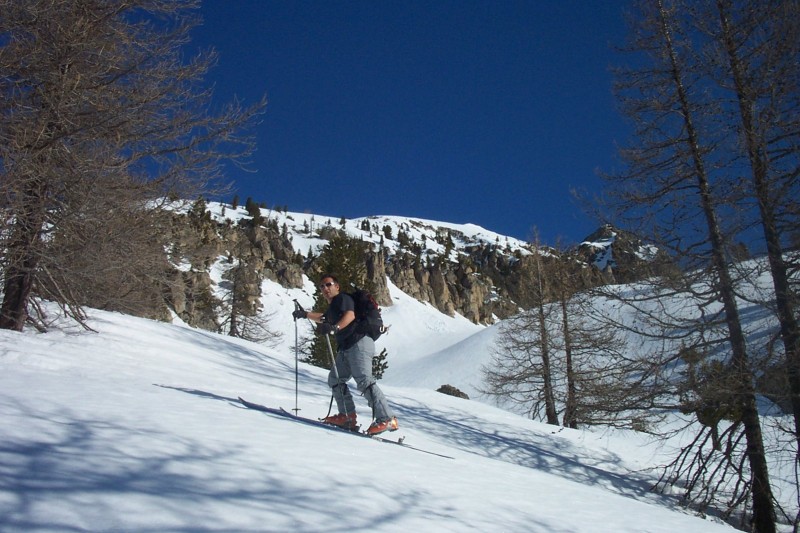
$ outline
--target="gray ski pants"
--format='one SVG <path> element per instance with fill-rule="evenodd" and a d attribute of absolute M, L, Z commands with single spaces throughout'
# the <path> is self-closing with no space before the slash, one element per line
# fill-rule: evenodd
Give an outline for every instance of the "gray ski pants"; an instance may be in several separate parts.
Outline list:
<path fill-rule="evenodd" d="M 388 420 L 394 416 L 383 393 L 377 384 L 372 372 L 372 361 L 375 351 L 374 341 L 369 337 L 365 336 L 354 345 L 346 350 L 339 350 L 335 362 L 339 377 L 332 367 L 328 377 L 328 384 L 332 389 L 339 413 L 352 413 L 356 412 L 354 401 L 346 382 L 352 377 L 355 381 L 358 390 L 367 400 L 368 404 L 372 409 L 373 418 L 377 421 Z"/>

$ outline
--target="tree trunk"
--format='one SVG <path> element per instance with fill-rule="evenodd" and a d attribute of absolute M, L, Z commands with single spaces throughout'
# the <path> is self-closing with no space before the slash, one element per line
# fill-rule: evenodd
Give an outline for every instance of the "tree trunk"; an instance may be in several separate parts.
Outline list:
<path fill-rule="evenodd" d="M 746 451 L 751 472 L 753 499 L 753 524 L 758 533 L 775 533 L 776 521 L 759 417 L 756 406 L 752 372 L 749 366 L 746 343 L 735 298 L 734 286 L 725 259 L 724 241 L 715 211 L 712 194 L 699 142 L 699 138 L 692 119 L 693 113 L 683 82 L 682 72 L 672 41 L 671 31 L 663 4 L 658 2 L 662 31 L 670 60 L 673 78 L 686 130 L 688 146 L 696 176 L 702 210 L 705 216 L 711 249 L 712 262 L 717 278 L 718 288 L 724 309 L 725 319 L 728 330 L 732 354 L 732 364 L 738 380 L 737 402 L 742 411 L 742 418 L 747 442 Z"/>
<path fill-rule="evenodd" d="M 722 0 L 718 0 L 717 4 L 725 49 L 730 63 L 730 67 L 739 106 L 739 110 L 763 232 L 767 248 L 767 253 L 775 294 L 777 312 L 785 355 L 785 363 L 790 389 L 790 396 L 795 426 L 795 438 L 800 451 L 800 334 L 793 304 L 788 271 L 777 225 L 777 218 L 774 205 L 770 198 L 770 185 L 768 177 L 769 161 L 766 151 L 765 140 L 758 133 L 753 88 L 748 84 L 730 23 L 730 4 Z"/>
<path fill-rule="evenodd" d="M 552 380 L 552 365 L 550 355 L 550 341 L 547 329 L 547 319 L 545 311 L 545 299 L 542 266 L 538 252 L 536 257 L 538 293 L 537 302 L 540 351 L 541 349 L 542 368 L 543 390 L 545 405 L 545 411 L 547 423 L 553 425 L 559 425 L 558 416 L 555 401 L 555 395 Z"/>
<path fill-rule="evenodd" d="M 6 271 L 6 277 L 4 285 L 4 296 L 0 313 L 0 329 L 22 331 L 27 318 L 27 304 L 32 286 L 32 272 L 36 262 L 31 258 L 21 265 L 10 266 Z"/>
<path fill-rule="evenodd" d="M 544 309 L 544 305 L 540 302 L 538 307 L 539 317 L 540 339 L 542 366 L 542 376 L 544 389 L 545 411 L 547 423 L 553 425 L 559 425 L 558 416 L 555 403 L 555 396 L 552 381 L 552 372 L 549 345 L 549 336 L 547 330 L 547 324 Z"/>
<path fill-rule="evenodd" d="M 572 343 L 569 314 L 566 296 L 562 290 L 560 301 L 562 311 L 563 333 L 567 382 L 567 394 L 565 411 L 563 417 L 563 423 L 565 427 L 577 429 L 576 413 L 577 403 L 577 398 L 575 378 L 573 368 Z"/>
<path fill-rule="evenodd" d="M 33 286 L 34 274 L 39 261 L 37 252 L 41 239 L 41 232 L 44 218 L 36 213 L 35 209 L 29 208 L 18 216 L 14 224 L 10 241 L 8 247 L 5 274 L 3 300 L 0 309 L 0 329 L 22 331 L 28 316 L 28 302 Z M 28 197 L 32 199 L 29 205 L 33 204 L 42 195 L 35 192 L 29 191 Z"/>

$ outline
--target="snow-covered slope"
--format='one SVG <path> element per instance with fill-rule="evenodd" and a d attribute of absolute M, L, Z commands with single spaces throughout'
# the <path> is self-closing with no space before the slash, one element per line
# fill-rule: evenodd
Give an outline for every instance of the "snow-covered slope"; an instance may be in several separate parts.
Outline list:
<path fill-rule="evenodd" d="M 366 530 L 570 532 L 645 531 L 732 531 L 728 526 L 695 517 L 677 507 L 674 499 L 649 492 L 663 464 L 673 457 L 679 440 L 657 444 L 642 434 L 553 428 L 499 409 L 480 396 L 482 367 L 490 362 L 498 326 L 478 326 L 459 316 L 448 317 L 388 284 L 393 304 L 382 311 L 391 331 L 377 342 L 389 352 L 389 368 L 381 384 L 400 419 L 399 435 L 415 446 L 455 457 L 447 459 L 309 426 L 243 408 L 235 399 L 240 395 L 262 404 L 300 409 L 300 414 L 314 419 L 327 413 L 330 397 L 325 370 L 295 362 L 295 336 L 311 335 L 309 323 L 291 319 L 295 299 L 308 309 L 313 303 L 314 284 L 307 279 L 303 289 L 288 289 L 268 280 L 262 284 L 262 301 L 272 329 L 284 335 L 272 348 L 174 324 L 166 324 L 91 310 L 92 333 L 62 323 L 46 334 L 0 332 L 0 531 L 83 531 L 224 532 Z M 370 231 L 359 221 L 344 221 L 348 233 L 378 242 L 385 225 L 396 235 L 401 229 L 437 251 L 445 224 L 397 217 L 369 217 Z M 295 248 L 303 252 L 325 244 L 305 227 L 329 223 L 323 217 L 294 213 L 270 213 L 288 226 Z M 515 253 L 525 253 L 525 245 L 470 225 L 452 225 L 460 247 L 479 242 L 499 242 Z M 778 498 L 792 507 L 797 488 L 790 475 L 775 477 Z M 471 402 L 433 392 L 446 383 L 470 394 Z M 356 398 L 360 423 L 369 424 L 370 413 L 363 398 Z M 243 210 L 224 212 L 220 203 L 208 206 L 219 217 L 244 217 Z M 753 321 L 754 334 L 769 328 Z"/>
<path fill-rule="evenodd" d="M 399 370 L 394 386 L 388 378 L 383 386 L 400 419 L 401 429 L 390 436 L 404 436 L 409 444 L 455 457 L 447 459 L 307 426 L 240 407 L 237 395 L 265 404 L 295 408 L 296 391 L 300 414 L 314 418 L 326 414 L 329 399 L 324 370 L 300 364 L 296 382 L 294 353 L 283 345 L 273 349 L 185 327 L 93 311 L 90 323 L 97 333 L 65 328 L 47 334 L 0 332 L 0 531 L 127 531 L 190 532 L 321 531 L 435 531 L 712 532 L 732 529 L 677 510 L 669 499 L 647 492 L 654 475 L 641 469 L 659 460 L 656 450 L 640 436 L 554 429 L 478 402 L 462 400 L 433 392 L 428 383 L 438 371 L 426 355 L 447 337 L 456 342 L 489 331 L 439 314 L 435 323 L 398 295 L 388 319 L 404 326 L 384 339 L 397 347 L 415 345 L 420 350 L 406 357 L 421 378 L 417 388 L 406 369 Z M 293 343 L 293 324 L 288 312 L 276 315 Z M 364 400 L 356 399 L 362 424 L 370 419 Z"/>

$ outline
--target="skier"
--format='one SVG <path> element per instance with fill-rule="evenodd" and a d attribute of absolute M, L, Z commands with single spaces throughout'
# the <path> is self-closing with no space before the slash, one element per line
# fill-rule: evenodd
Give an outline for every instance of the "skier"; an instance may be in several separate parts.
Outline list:
<path fill-rule="evenodd" d="M 354 378 L 358 390 L 367 400 L 368 404 L 372 409 L 374 421 L 367 430 L 368 434 L 373 435 L 398 429 L 398 423 L 372 372 L 372 361 L 375 351 L 374 340 L 368 336 L 356 330 L 354 301 L 348 294 L 340 292 L 340 286 L 336 276 L 325 273 L 320 279 L 320 289 L 329 306 L 324 313 L 298 309 L 293 312 L 294 318 L 306 318 L 318 324 L 317 333 L 323 335 L 334 334 L 338 347 L 338 353 L 328 378 L 338 410 L 337 414 L 326 417 L 323 422 L 349 429 L 355 429 L 357 425 L 354 400 L 347 385 L 349 378 Z"/>

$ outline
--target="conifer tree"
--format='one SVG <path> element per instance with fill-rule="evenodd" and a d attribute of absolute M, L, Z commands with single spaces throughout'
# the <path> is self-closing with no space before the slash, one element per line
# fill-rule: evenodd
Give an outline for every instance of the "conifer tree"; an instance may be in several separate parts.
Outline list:
<path fill-rule="evenodd" d="M 367 275 L 367 255 L 370 245 L 362 240 L 348 236 L 342 232 L 338 232 L 322 249 L 319 256 L 315 258 L 312 271 L 315 282 L 321 275 L 328 274 L 335 275 L 339 281 L 341 292 L 351 292 L 357 287 L 374 293 L 374 288 Z M 309 354 L 303 361 L 324 368 L 331 368 L 332 364 L 331 355 L 328 350 L 328 344 L 324 338 L 314 337 L 309 346 Z M 328 305 L 317 285 L 313 309 L 323 311 Z M 385 349 L 373 362 L 373 369 L 379 369 L 381 373 L 387 369 Z M 329 336 L 334 357 L 337 349 L 334 337 Z"/>
<path fill-rule="evenodd" d="M 281 333 L 274 331 L 270 326 L 271 316 L 265 316 L 260 302 L 261 293 L 260 289 L 261 277 L 256 269 L 249 264 L 243 252 L 239 251 L 231 259 L 230 265 L 225 269 L 222 276 L 223 282 L 219 285 L 222 292 L 221 307 L 218 312 L 222 320 L 220 325 L 223 333 L 236 337 L 259 343 L 275 344 L 282 337 Z"/>

